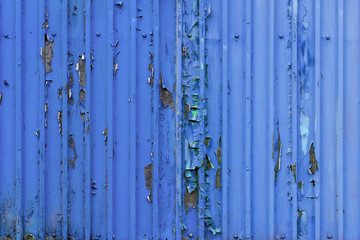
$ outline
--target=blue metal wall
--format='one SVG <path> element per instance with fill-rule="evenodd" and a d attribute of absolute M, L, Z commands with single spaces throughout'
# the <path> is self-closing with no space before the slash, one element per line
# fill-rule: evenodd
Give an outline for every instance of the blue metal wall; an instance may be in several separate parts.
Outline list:
<path fill-rule="evenodd" d="M 222 0 L 15 0 L 0 0 L 0 239 L 202 239 L 360 239 L 360 151 L 360 67 L 360 2 L 353 0 Z"/>

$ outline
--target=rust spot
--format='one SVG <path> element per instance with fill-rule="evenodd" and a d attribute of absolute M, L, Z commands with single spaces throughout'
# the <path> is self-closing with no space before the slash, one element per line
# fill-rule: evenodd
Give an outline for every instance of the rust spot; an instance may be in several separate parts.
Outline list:
<path fill-rule="evenodd" d="M 58 95 L 59 99 L 62 99 L 63 95 L 62 90 L 62 88 L 58 88 Z"/>
<path fill-rule="evenodd" d="M 190 105 L 186 104 L 185 103 L 185 107 L 184 118 L 187 119 L 189 111 L 190 111 Z"/>
<path fill-rule="evenodd" d="M 83 60 L 85 59 L 84 55 L 80 56 L 79 57 L 79 61 L 76 66 L 76 71 L 79 72 L 79 84 L 81 87 L 85 87 L 86 86 L 86 82 L 85 67 L 85 62 Z"/>
<path fill-rule="evenodd" d="M 303 182 L 301 181 L 299 182 L 298 183 L 298 188 L 301 189 L 303 184 Z"/>
<path fill-rule="evenodd" d="M 205 141 L 204 142 L 207 148 L 208 144 L 209 145 L 211 138 L 212 137 L 205 137 Z"/>
<path fill-rule="evenodd" d="M 210 159 L 206 153 L 205 157 L 206 161 L 206 170 L 211 170 L 209 169 L 214 168 L 214 166 L 211 162 Z"/>
<path fill-rule="evenodd" d="M 310 181 L 312 184 L 314 188 L 316 184 L 314 183 L 316 183 L 315 180 L 312 180 Z"/>
<path fill-rule="evenodd" d="M 147 196 L 147 200 L 148 198 L 149 202 L 152 202 L 152 180 L 153 182 L 152 175 L 153 169 L 153 165 L 152 163 L 144 167 L 145 183 L 147 191 L 148 190 L 150 190 L 150 194 Z"/>
<path fill-rule="evenodd" d="M 153 62 L 151 62 L 150 64 L 149 62 L 148 69 L 151 73 L 150 72 L 150 77 L 148 78 L 148 82 L 151 87 L 153 87 L 154 83 L 154 71 Z"/>
<path fill-rule="evenodd" d="M 197 189 L 196 189 L 190 193 L 189 192 L 188 188 L 185 192 L 184 201 L 186 213 L 188 212 L 189 207 L 196 208 L 197 204 L 198 197 L 198 193 Z"/>
<path fill-rule="evenodd" d="M 309 153 L 310 155 L 310 160 L 311 168 L 310 166 L 309 171 L 311 174 L 315 174 L 315 170 L 316 171 L 319 169 L 316 158 L 315 154 L 315 150 L 314 143 L 312 143 L 310 147 Z"/>
<path fill-rule="evenodd" d="M 59 132 L 62 136 L 62 111 L 59 111 L 57 117 L 58 121 L 59 125 L 58 123 L 59 128 Z"/>
<path fill-rule="evenodd" d="M 221 166 L 221 160 L 222 162 L 221 155 L 221 146 L 222 142 L 221 139 L 221 135 L 219 138 L 219 145 L 217 151 L 216 149 L 216 154 L 218 161 L 218 165 Z"/>
<path fill-rule="evenodd" d="M 48 22 L 49 21 L 45 20 L 42 25 L 42 29 L 43 28 L 47 29 L 49 26 Z"/>
<path fill-rule="evenodd" d="M 69 159 L 69 164 L 74 170 L 75 166 L 75 162 L 77 158 L 76 150 L 75 145 L 75 143 L 71 135 L 69 138 L 68 145 L 69 143 L 69 145 L 73 150 L 74 154 L 74 158 L 73 160 Z"/>
<path fill-rule="evenodd" d="M 221 170 L 219 169 L 217 169 L 216 178 L 216 182 L 215 180 L 216 186 L 217 189 L 221 189 Z"/>
<path fill-rule="evenodd" d="M 33 235 L 29 234 L 28 234 L 24 236 L 24 240 L 35 240 L 35 237 Z"/>
<path fill-rule="evenodd" d="M 51 65 L 53 57 L 53 50 L 54 40 L 50 41 L 49 42 L 49 37 L 46 33 L 45 36 L 45 47 L 43 48 L 41 48 L 41 52 L 42 62 L 45 63 L 45 73 L 52 72 L 52 68 Z"/>
<path fill-rule="evenodd" d="M 86 95 L 84 90 L 82 89 L 80 89 L 79 94 L 79 103 L 82 103 L 80 102 L 85 101 L 85 99 Z"/>
<path fill-rule="evenodd" d="M 106 127 L 103 131 L 103 134 L 105 137 L 104 143 L 106 147 L 107 146 L 108 132 L 108 127 Z"/>
<path fill-rule="evenodd" d="M 277 160 L 275 168 L 275 183 L 277 180 L 277 175 L 280 169 L 281 163 L 281 149 L 282 145 L 280 135 L 280 131 L 278 131 L 278 140 L 276 146 L 278 152 L 277 155 Z"/>
<path fill-rule="evenodd" d="M 289 165 L 289 167 L 293 174 L 295 182 L 296 182 L 296 161 L 293 165 Z"/>
<path fill-rule="evenodd" d="M 173 98 L 171 93 L 167 88 L 163 88 L 162 85 L 162 75 L 160 72 L 160 79 L 159 83 L 160 91 L 160 98 L 162 102 L 164 108 L 167 108 L 165 107 L 170 106 L 172 110 L 175 110 L 175 106 Z"/>

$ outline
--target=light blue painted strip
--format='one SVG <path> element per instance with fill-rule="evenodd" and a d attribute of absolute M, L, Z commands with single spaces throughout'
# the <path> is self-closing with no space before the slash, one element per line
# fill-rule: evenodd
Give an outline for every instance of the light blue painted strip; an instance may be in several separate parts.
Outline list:
<path fill-rule="evenodd" d="M 45 78 L 46 74 L 44 70 L 45 69 L 44 64 L 41 60 L 41 56 L 42 55 L 38 54 L 37 62 L 38 64 L 39 80 L 38 84 L 39 88 L 38 106 L 39 112 L 39 129 L 40 133 L 39 138 L 39 184 L 39 218 L 39 238 L 44 240 L 45 236 L 45 192 L 46 188 L 45 181 L 45 137 L 46 133 L 45 129 L 46 119 L 44 105 L 45 107 Z M 38 26 L 41 26 L 45 19 L 45 0 L 40 0 L 38 9 Z M 41 41 L 38 43 L 45 51 L 45 42 L 44 38 L 45 34 L 45 28 L 38 28 L 38 39 Z M 46 54 L 44 50 L 42 54 Z"/>
<path fill-rule="evenodd" d="M 344 182 L 343 171 L 344 173 L 344 168 L 343 164 L 344 160 L 343 148 L 344 144 L 344 133 L 343 135 L 344 127 L 344 108 L 343 110 L 344 102 L 344 50 L 343 52 L 344 46 L 344 0 L 338 0 L 338 124 L 337 135 L 338 137 L 337 141 L 338 145 L 337 156 L 337 169 L 336 173 L 337 177 L 337 187 L 338 191 L 337 196 L 337 203 L 338 225 L 338 239 L 344 239 L 344 211 L 343 213 L 344 205 L 344 190 L 343 186 Z"/>
<path fill-rule="evenodd" d="M 320 187 L 321 183 L 320 182 L 321 160 L 320 152 L 321 136 L 321 127 L 320 129 L 321 117 L 320 115 L 321 111 L 321 84 L 320 61 L 321 55 L 320 56 L 321 27 L 320 29 L 321 10 L 320 1 L 315 1 L 315 151 L 317 162 L 318 162 L 320 171 L 316 172 L 314 177 L 316 182 L 315 191 L 315 196 L 319 196 L 315 200 L 315 239 L 320 239 L 320 230 L 321 232 L 320 223 L 320 195 L 319 195 L 320 191 Z"/>
<path fill-rule="evenodd" d="M 113 177 L 114 167 L 113 169 L 114 153 L 114 121 L 113 123 L 114 116 L 113 112 L 114 106 L 114 82 L 115 66 L 112 67 L 114 68 L 108 67 L 107 72 L 107 118 L 108 126 L 107 147 L 106 151 L 107 151 L 107 205 L 107 238 L 112 240 L 113 232 L 113 210 L 114 212 L 113 203 L 113 198 L 114 194 L 113 189 L 113 183 L 114 185 Z M 114 20 L 113 16 L 114 8 L 114 4 L 113 0 L 108 1 L 108 6 L 107 33 L 108 41 L 114 45 L 114 37 L 113 32 Z M 108 65 L 113 65 L 114 52 L 112 46 L 107 46 L 106 56 Z"/>
<path fill-rule="evenodd" d="M 130 199 L 130 235 L 131 239 L 136 239 L 136 176 L 136 124 L 137 126 L 136 119 L 136 59 L 136 38 L 137 10 L 137 6 L 136 1 L 131 1 L 130 12 L 131 23 L 131 27 L 130 40 L 131 38 L 130 47 L 131 51 L 130 58 L 130 90 L 129 94 L 130 114 L 129 140 L 130 144 L 129 169 L 130 174 L 129 175 L 130 181 L 129 179 L 130 187 L 129 193 Z"/>
<path fill-rule="evenodd" d="M 291 129 L 292 137 L 292 165 L 297 165 L 297 161 L 298 157 L 297 155 L 298 143 L 297 138 L 298 140 L 298 80 L 297 73 L 298 75 L 297 58 L 297 18 L 298 10 L 297 8 L 298 4 L 298 0 L 293 0 L 292 5 L 292 14 L 291 37 L 292 42 L 291 45 L 291 54 L 292 58 L 291 62 L 292 70 L 291 68 L 292 84 L 292 125 Z M 292 239 L 295 240 L 297 239 L 297 220 L 298 216 L 297 209 L 298 211 L 297 192 L 297 184 L 296 182 L 291 185 L 292 193 Z M 297 173 L 294 174 L 297 176 Z"/>
<path fill-rule="evenodd" d="M 182 166 L 183 151 L 182 138 L 183 133 L 182 102 L 183 98 L 182 87 L 182 47 L 183 42 L 182 37 L 182 31 L 183 17 L 182 13 L 183 7 L 183 0 L 177 0 L 176 9 L 176 35 L 177 33 L 176 40 L 176 109 L 176 148 L 175 147 L 176 155 L 176 210 L 176 217 L 175 221 L 176 225 L 175 229 L 176 231 L 176 239 L 182 239 L 182 206 L 183 208 L 182 199 L 183 194 L 182 185 L 183 181 Z"/>
<path fill-rule="evenodd" d="M 245 123 L 246 131 L 246 163 L 245 167 L 246 175 L 246 214 L 245 227 L 246 237 L 251 238 L 252 233 L 251 220 L 251 166 L 251 152 L 252 130 L 252 125 L 251 121 L 252 117 L 252 99 L 251 101 L 252 95 L 252 62 L 252 36 L 251 38 L 252 30 L 251 28 L 252 24 L 252 11 L 251 0 L 247 0 L 245 3 L 246 7 L 246 28 L 245 33 L 246 37 L 245 44 L 245 64 L 246 92 L 246 125 Z"/>
<path fill-rule="evenodd" d="M 252 95 L 251 93 L 252 91 L 252 35 L 251 37 L 252 31 L 251 27 L 252 25 L 252 11 L 251 0 L 248 0 L 245 2 L 246 6 L 246 28 L 245 33 L 246 37 L 245 44 L 245 63 L 246 93 L 246 153 L 246 163 L 245 167 L 246 175 L 246 214 L 245 219 L 246 227 L 246 237 L 250 238 L 252 234 L 251 221 L 251 181 L 250 183 L 251 175 L 251 152 L 252 130 L 252 125 L 251 121 L 252 117 L 252 99 L 251 101 Z"/>
<path fill-rule="evenodd" d="M 91 188 L 90 184 L 91 168 L 91 148 L 90 125 L 90 119 L 91 111 L 90 113 L 91 99 L 91 4 L 92 0 L 86 0 L 85 5 L 85 63 L 86 61 L 85 68 L 86 81 L 85 90 L 86 94 L 85 107 L 85 117 L 86 115 L 85 124 L 85 149 L 84 172 L 85 177 L 84 190 L 84 233 L 85 239 L 90 239 L 90 235 L 91 213 Z M 63 114 L 63 118 L 64 116 L 67 114 Z"/>
<path fill-rule="evenodd" d="M 268 218 L 269 228 L 269 238 L 274 236 L 275 229 L 274 226 L 275 217 L 274 216 L 274 184 L 275 186 L 274 163 L 272 157 L 273 146 L 274 132 L 274 23 L 275 19 L 274 15 L 275 11 L 274 6 L 274 0 L 269 0 L 269 43 L 268 47 L 269 53 L 269 64 L 268 68 L 269 80 L 269 117 L 268 145 L 267 157 L 268 177 L 269 194 L 268 207 L 269 215 L 268 213 L 269 220 Z"/>
<path fill-rule="evenodd" d="M 228 124 L 228 12 L 228 0 L 223 0 L 222 19 L 223 23 L 222 48 L 222 64 L 223 62 L 222 69 L 223 74 L 222 83 L 222 137 L 221 155 L 222 162 L 221 160 L 222 192 L 222 239 L 228 239 L 228 180 Z M 200 8 L 201 10 L 204 8 Z"/>
<path fill-rule="evenodd" d="M 159 157 L 160 159 L 159 150 L 159 90 L 160 64 L 160 51 L 159 47 L 160 43 L 160 34 L 159 30 L 160 26 L 160 21 L 159 17 L 160 13 L 160 4 L 159 0 L 153 0 L 153 17 L 154 33 L 153 37 L 154 49 L 154 84 L 152 88 L 152 106 L 153 110 L 152 117 L 152 141 L 153 141 L 151 154 L 153 163 L 153 172 L 152 195 L 152 208 L 153 220 L 152 225 L 153 239 L 159 239 L 159 198 L 158 194 L 159 182 Z"/>
<path fill-rule="evenodd" d="M 22 128 L 23 124 L 22 103 L 22 72 L 21 68 L 22 60 L 22 26 L 23 0 L 18 0 L 20 1 L 16 1 L 15 12 L 15 28 L 16 26 L 15 34 L 16 32 L 15 49 L 15 91 L 16 95 L 15 100 L 15 117 L 16 125 L 15 129 L 16 141 L 16 157 L 15 161 L 16 181 L 15 179 L 16 187 L 16 239 L 23 239 L 23 230 L 22 207 Z"/>
<path fill-rule="evenodd" d="M 67 239 L 68 235 L 68 203 L 67 205 L 68 197 L 68 158 L 68 147 L 67 143 L 68 129 L 68 107 L 67 102 L 68 98 L 67 93 L 65 86 L 67 83 L 67 64 L 68 54 L 67 55 L 68 47 L 68 34 L 67 30 L 68 24 L 68 0 L 62 1 L 61 10 L 62 21 L 61 24 L 61 41 L 62 47 L 61 56 L 61 63 L 62 69 L 66 69 L 66 70 L 62 71 L 61 77 L 63 82 L 62 85 L 62 109 L 63 113 L 62 126 L 62 152 L 61 167 L 62 165 L 61 173 L 61 186 L 62 208 L 62 239 Z"/>

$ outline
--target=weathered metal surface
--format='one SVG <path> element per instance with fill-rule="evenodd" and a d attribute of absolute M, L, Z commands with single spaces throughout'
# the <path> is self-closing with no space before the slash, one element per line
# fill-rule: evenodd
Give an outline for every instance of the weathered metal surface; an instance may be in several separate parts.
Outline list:
<path fill-rule="evenodd" d="M 360 239 L 359 120 L 359 29 L 360 5 L 359 1 L 331 0 L 324 1 L 298 0 L 279 1 L 269 0 L 139 0 L 135 1 L 65 0 L 54 1 L 48 0 L 27 1 L 0 0 L 0 239 L 342 239 Z"/>

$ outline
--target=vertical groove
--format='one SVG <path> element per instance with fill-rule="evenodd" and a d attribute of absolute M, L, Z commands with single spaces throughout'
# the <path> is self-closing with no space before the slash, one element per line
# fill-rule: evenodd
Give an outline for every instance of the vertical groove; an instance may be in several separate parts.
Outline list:
<path fill-rule="evenodd" d="M 268 161 L 268 165 L 269 177 L 268 181 L 269 187 L 269 199 L 268 203 L 269 215 L 268 223 L 269 229 L 269 238 L 273 238 L 274 236 L 274 186 L 275 181 L 274 176 L 273 160 L 271 156 L 273 142 L 274 130 L 274 0 L 270 0 L 269 3 L 269 63 L 269 113 L 269 118 L 268 147 L 268 151 L 267 151 L 270 161 Z"/>
<path fill-rule="evenodd" d="M 320 61 L 320 42 L 321 38 L 320 33 L 321 35 L 320 28 L 320 15 L 321 11 L 320 4 L 320 0 L 315 2 L 315 87 L 315 144 L 315 148 L 316 158 L 319 164 L 319 168 L 321 169 L 321 158 L 320 154 L 321 134 L 320 129 L 321 121 L 321 115 L 320 117 L 321 109 L 321 84 Z M 320 171 L 318 171 L 315 176 L 317 183 L 315 189 L 315 196 L 319 196 L 315 201 L 315 239 L 320 239 L 320 197 L 321 199 L 320 192 Z"/>
<path fill-rule="evenodd" d="M 344 239 L 343 233 L 344 229 L 343 204 L 343 170 L 344 172 L 343 163 L 343 128 L 343 113 L 344 95 L 343 97 L 344 89 L 343 60 L 344 55 L 343 50 L 343 25 L 344 21 L 343 16 L 343 12 L 344 0 L 338 0 L 338 130 L 338 142 L 337 171 L 337 181 L 338 187 L 337 185 L 338 193 L 337 203 L 338 223 L 338 239 Z"/>
<path fill-rule="evenodd" d="M 114 82 L 115 69 L 113 60 L 114 56 L 113 48 L 111 46 L 107 46 L 107 59 L 108 65 L 113 66 L 113 68 L 109 67 L 107 71 L 108 76 L 107 81 L 107 115 L 108 129 L 107 154 L 107 191 L 107 207 L 108 233 L 107 235 L 108 239 L 112 239 L 113 233 L 113 195 L 113 175 L 114 147 L 113 136 L 114 130 L 114 126 L 113 122 L 114 116 L 113 112 L 114 104 L 113 92 L 114 86 L 113 82 Z M 114 44 L 114 37 L 113 32 L 114 20 L 113 16 L 114 6 L 114 1 L 110 0 L 108 3 L 108 8 L 107 31 L 107 35 L 110 39 L 108 41 Z"/>
<path fill-rule="evenodd" d="M 130 57 L 130 91 L 129 95 L 130 113 L 130 129 L 129 127 L 130 135 L 130 150 L 129 154 L 130 166 L 130 179 L 129 183 L 130 203 L 130 235 L 131 239 L 136 239 L 136 125 L 137 127 L 136 120 L 136 26 L 137 16 L 136 1 L 131 1 L 130 16 L 131 20 L 130 47 L 131 56 Z"/>
<path fill-rule="evenodd" d="M 292 124 L 291 130 L 292 136 L 292 165 L 297 165 L 297 152 L 298 126 L 297 122 L 298 116 L 298 102 L 297 93 L 298 95 L 297 75 L 298 71 L 297 66 L 297 16 L 298 10 L 297 8 L 298 0 L 293 0 L 292 5 L 292 31 L 291 36 L 292 40 L 291 49 L 291 54 L 292 58 L 291 63 L 292 67 L 292 71 L 291 75 L 293 80 L 292 83 L 292 120 L 291 118 Z M 298 206 L 297 197 L 297 185 L 295 181 L 295 184 L 292 184 L 292 237 L 294 240 L 297 239 L 297 217 L 298 215 L 297 210 Z M 295 169 L 295 177 L 297 174 Z"/>
<path fill-rule="evenodd" d="M 85 5 L 85 62 L 86 60 L 85 69 L 86 83 L 85 90 L 87 97 L 85 101 L 85 113 L 87 117 L 85 121 L 87 125 L 85 129 L 85 149 L 84 170 L 85 172 L 84 195 L 84 233 L 85 239 L 90 239 L 91 225 L 90 227 L 91 219 L 91 192 L 90 188 L 91 162 L 91 148 L 90 125 L 89 127 L 91 114 L 90 110 L 91 106 L 91 0 L 86 0 Z M 63 114 L 64 117 L 67 114 Z M 89 129 L 89 131 L 86 130 Z"/>
<path fill-rule="evenodd" d="M 204 7 L 205 0 L 200 0 L 199 3 L 199 45 L 200 63 L 199 84 L 199 88 L 200 108 L 204 110 L 200 113 L 201 119 L 200 132 L 202 132 L 199 137 L 200 145 L 199 143 L 200 149 L 200 156 L 204 162 L 205 156 L 204 150 L 205 146 L 204 144 L 205 136 L 205 117 L 204 112 L 206 107 L 205 102 L 205 95 L 204 91 L 205 87 L 205 74 L 206 70 L 205 65 L 205 29 L 206 25 L 205 20 L 205 5 Z M 199 218 L 199 239 L 205 239 L 205 207 L 206 209 L 205 202 L 205 168 L 203 167 L 198 171 L 199 177 L 199 193 L 200 197 L 199 202 L 199 210 L 198 214 Z"/>
<path fill-rule="evenodd" d="M 176 116 L 175 114 L 176 122 L 176 149 L 175 147 L 176 155 L 176 210 L 175 208 L 176 214 L 176 239 L 181 239 L 182 235 L 182 218 L 181 214 L 182 212 L 182 182 L 183 178 L 182 171 L 182 154 L 183 150 L 182 145 L 183 141 L 182 140 L 183 125 L 182 118 L 182 96 L 183 98 L 182 89 L 182 27 L 183 21 L 182 16 L 183 0 L 177 0 L 176 7 L 176 35 L 176 74 Z"/>
<path fill-rule="evenodd" d="M 20 0 L 15 2 L 16 19 L 15 20 L 16 34 L 15 47 L 15 81 L 16 87 L 15 91 L 16 95 L 15 100 L 15 115 L 16 127 L 15 131 L 16 139 L 16 155 L 15 164 L 16 178 L 15 183 L 16 181 L 16 239 L 22 239 L 23 235 L 22 207 L 22 123 L 23 119 L 22 110 L 22 73 L 21 69 L 22 57 L 22 12 L 23 2 L 24 1 Z"/>
<path fill-rule="evenodd" d="M 39 88 L 39 96 L 38 100 L 39 108 L 39 129 L 40 133 L 39 138 L 39 196 L 39 235 L 40 239 L 45 239 L 45 138 L 46 133 L 45 129 L 46 119 L 44 108 L 45 102 L 45 81 L 46 77 L 45 68 L 39 56 L 38 63 L 39 80 L 38 84 Z M 38 26 L 41 26 L 44 21 L 46 0 L 39 0 L 39 5 Z M 44 53 L 46 56 L 45 39 L 45 29 L 41 28 L 38 34 L 39 34 L 38 39 L 42 42 L 39 42 L 43 44 Z"/>
<path fill-rule="evenodd" d="M 68 48 L 68 37 L 67 33 L 68 15 L 68 0 L 64 0 L 62 3 L 62 10 L 61 8 L 62 20 L 61 24 L 62 48 L 61 63 L 63 71 L 61 76 L 63 81 L 62 85 L 62 89 L 64 93 L 62 99 L 63 116 L 62 129 L 62 156 L 61 160 L 62 172 L 61 186 L 62 204 L 62 239 L 67 239 L 68 231 L 68 207 L 67 203 L 68 199 L 68 171 L 67 164 L 68 148 L 67 144 L 68 126 L 68 117 L 67 92 L 65 87 L 67 83 L 67 64 L 68 54 L 67 56 Z"/>
<path fill-rule="evenodd" d="M 160 50 L 159 52 L 160 38 L 159 26 L 160 22 L 159 18 L 160 12 L 160 5 L 159 0 L 153 0 L 153 8 L 154 42 L 154 70 L 155 68 L 154 85 L 155 87 L 152 88 L 152 106 L 153 110 L 152 117 L 152 138 L 153 144 L 152 144 L 153 176 L 152 194 L 153 204 L 153 239 L 159 239 L 159 206 L 158 200 L 159 162 L 159 99 L 159 89 L 158 85 L 160 69 Z"/>
<path fill-rule="evenodd" d="M 246 195 L 246 217 L 245 221 L 246 225 L 246 237 L 251 238 L 252 233 L 251 232 L 251 181 L 250 183 L 251 175 L 251 144 L 252 138 L 251 134 L 252 130 L 251 116 L 252 98 L 251 94 L 252 82 L 252 75 L 251 71 L 252 69 L 251 65 L 252 57 L 252 38 L 251 33 L 252 35 L 251 29 L 252 21 L 251 23 L 252 18 L 251 13 L 252 11 L 251 0 L 248 0 L 245 2 L 246 6 L 246 30 L 245 37 L 246 35 L 245 46 L 246 55 L 245 58 L 245 67 L 246 89 L 246 149 Z"/>
<path fill-rule="evenodd" d="M 223 0 L 222 18 L 223 22 L 222 48 L 223 52 L 222 61 L 223 65 L 222 67 L 223 71 L 222 86 L 223 91 L 222 96 L 222 147 L 222 167 L 221 165 L 222 173 L 222 221 L 222 239 L 227 239 L 228 237 L 228 201 L 228 169 L 227 165 L 228 157 L 228 90 L 228 29 L 228 0 Z"/>

